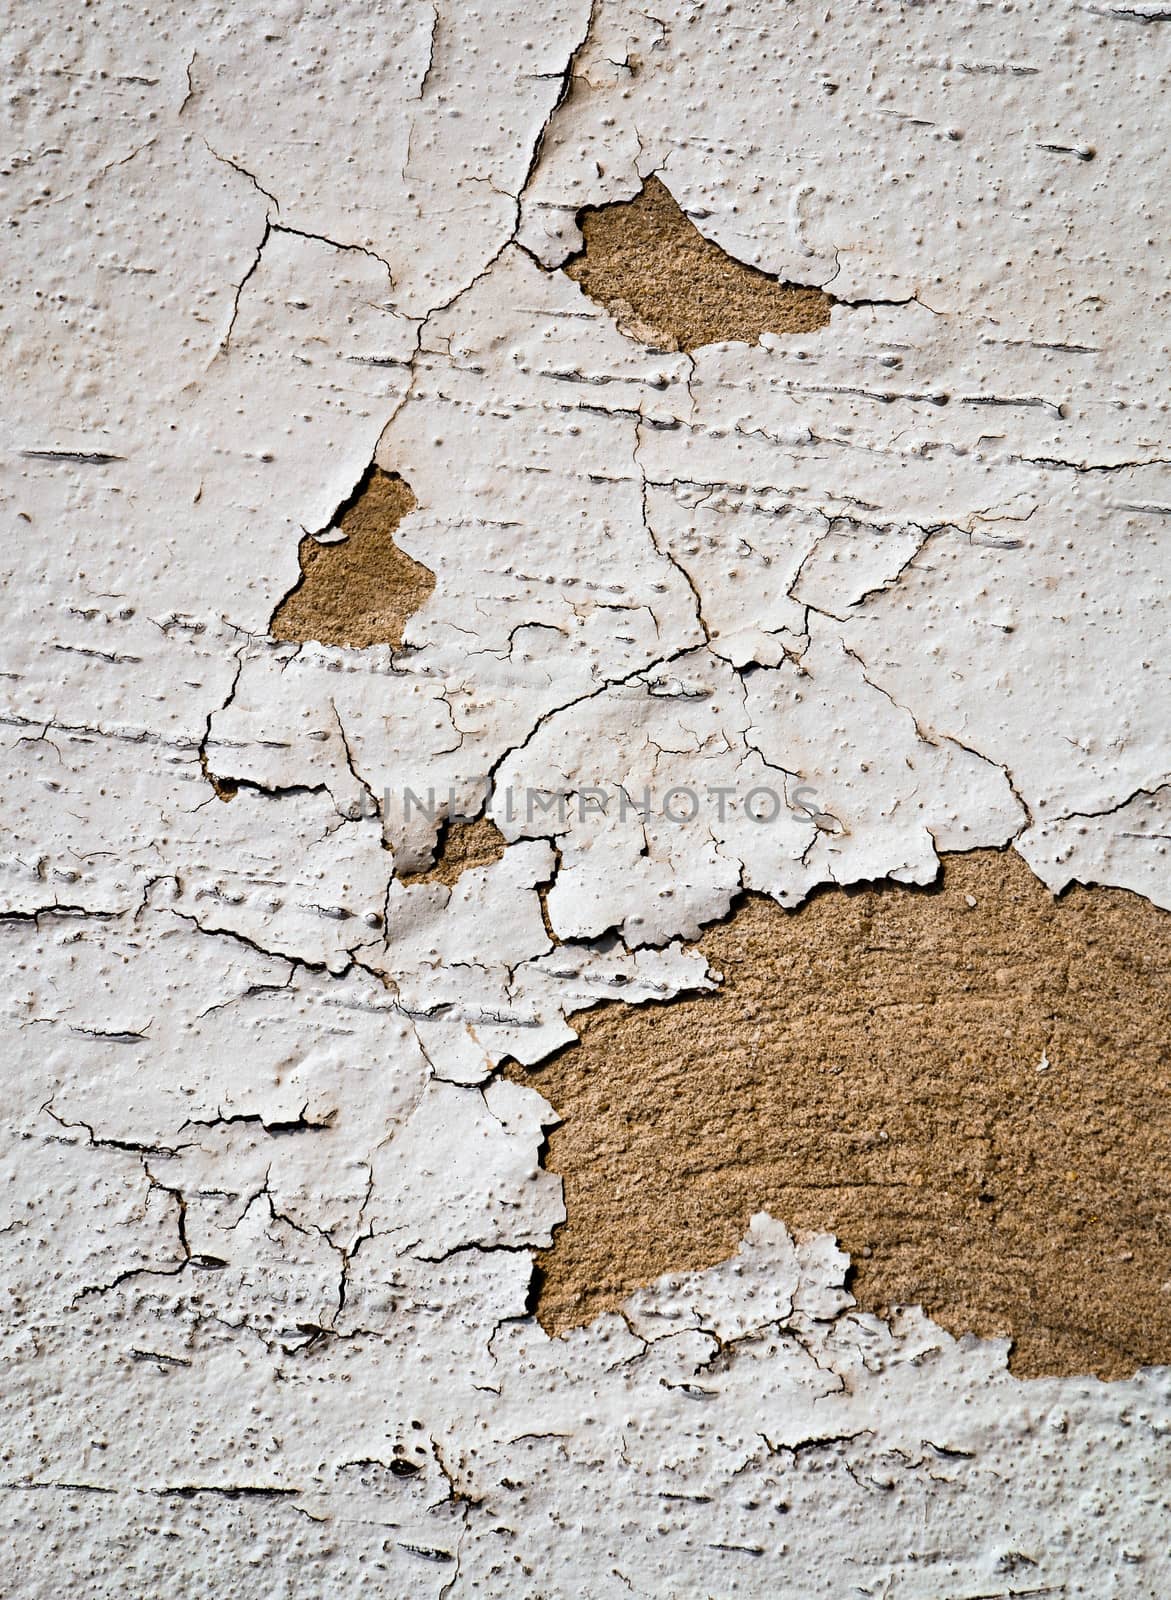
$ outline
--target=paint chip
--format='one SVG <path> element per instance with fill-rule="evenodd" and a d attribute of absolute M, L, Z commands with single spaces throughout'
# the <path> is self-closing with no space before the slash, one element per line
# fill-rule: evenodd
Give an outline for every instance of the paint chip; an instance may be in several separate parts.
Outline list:
<path fill-rule="evenodd" d="M 324 644 L 362 648 L 381 643 L 401 647 L 405 623 L 424 603 L 435 587 L 434 573 L 401 550 L 392 537 L 399 523 L 417 504 L 411 489 L 401 477 L 372 466 L 331 525 L 344 537 L 324 542 L 309 534 L 300 543 L 301 580 L 275 610 L 269 630 L 274 638 L 299 642 L 313 640 Z"/>
<path fill-rule="evenodd" d="M 812 332 L 828 323 L 833 301 L 820 289 L 782 283 L 773 277 L 736 260 L 699 232 L 660 180 L 651 177 L 633 200 L 584 209 L 578 217 L 585 245 L 563 268 L 592 299 L 608 307 L 626 333 L 660 349 L 690 351 L 718 341 L 756 342 L 764 331 L 779 335 Z"/>
<path fill-rule="evenodd" d="M 665 1272 L 705 1268 L 731 1255 L 753 1212 L 765 1209 L 795 1228 L 834 1231 L 855 1262 L 854 1293 L 870 1311 L 915 1302 L 954 1333 L 1012 1334 L 1017 1375 L 1096 1373 L 1114 1378 L 1171 1358 L 1171 1304 L 1153 1291 L 1166 1278 L 1171 1189 L 1171 1063 L 1171 917 L 1125 891 L 1077 888 L 1056 902 L 1013 852 L 984 851 L 948 857 L 941 886 L 925 891 L 891 885 L 820 893 L 795 914 L 754 896 L 699 943 L 726 983 L 719 994 L 642 1008 L 609 1006 L 577 1019 L 582 1041 L 543 1068 L 508 1070 L 544 1093 L 564 1122 L 550 1134 L 548 1166 L 564 1176 L 568 1221 L 543 1259 L 538 1315 L 552 1332 L 585 1323 Z"/>
<path fill-rule="evenodd" d="M 494 823 L 485 816 L 468 821 L 452 821 L 445 824 L 441 833 L 434 862 L 430 867 L 420 872 L 399 874 L 401 881 L 408 884 L 437 882 L 452 887 L 465 871 L 489 865 L 503 857 L 507 842 Z"/>

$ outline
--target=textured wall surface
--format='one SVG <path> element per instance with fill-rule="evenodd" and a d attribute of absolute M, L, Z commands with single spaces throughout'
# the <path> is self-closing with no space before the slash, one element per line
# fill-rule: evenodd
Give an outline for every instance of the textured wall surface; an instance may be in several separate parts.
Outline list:
<path fill-rule="evenodd" d="M 1164 1600 L 1171 1591 L 1171 1205 L 1166 1032 L 1171 764 L 1164 620 L 1171 457 L 1167 434 L 1166 6 L 1139 3 L 634 3 L 188 5 L 47 2 L 5 16 L 3 528 L 0 1190 L 0 1590 L 23 1597 L 718 1597 Z"/>

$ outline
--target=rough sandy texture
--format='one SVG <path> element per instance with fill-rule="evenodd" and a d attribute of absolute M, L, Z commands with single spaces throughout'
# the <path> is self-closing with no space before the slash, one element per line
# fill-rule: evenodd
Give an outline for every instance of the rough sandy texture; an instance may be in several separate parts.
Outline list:
<path fill-rule="evenodd" d="M 555 1331 L 587 1321 L 663 1273 L 707 1267 L 731 1254 L 753 1211 L 763 1208 L 799 1227 L 831 1227 L 855 1262 L 854 1292 L 869 1309 L 919 1302 L 950 1331 L 1014 1337 L 1013 1370 L 1022 1375 L 1091 1371 L 1114 1378 L 1171 1357 L 1171 1293 L 1154 1291 L 1171 1276 L 1171 1062 L 1171 919 L 1132 894 L 1075 888 L 1057 903 L 1010 852 L 949 856 L 941 888 L 827 890 L 795 914 L 754 896 L 700 942 L 705 956 L 726 979 L 719 993 L 637 1010 L 614 1005 L 578 1020 L 581 1044 L 519 1078 L 536 1084 L 565 1121 L 551 1134 L 547 1165 L 564 1177 L 568 1220 L 544 1257 L 539 1316 Z"/>
<path fill-rule="evenodd" d="M 303 576 L 276 609 L 269 633 L 279 640 L 306 641 L 360 648 L 383 643 L 399 647 L 406 620 L 422 605 L 435 586 L 434 574 L 399 548 L 392 537 L 399 521 L 416 506 L 414 495 L 401 477 L 372 466 L 335 522 L 336 532 L 342 536 L 334 542 L 326 536 L 305 535 L 298 548 Z"/>
<path fill-rule="evenodd" d="M 585 247 L 565 263 L 564 270 L 594 299 L 611 310 L 624 330 L 662 349 L 687 351 L 721 341 L 755 342 L 764 331 L 779 335 L 814 331 L 828 323 L 832 301 L 819 289 L 787 284 L 733 258 L 698 231 L 660 180 L 651 177 L 634 199 L 584 209 L 579 219 Z"/>
<path fill-rule="evenodd" d="M 501 859 L 506 847 L 506 841 L 494 823 L 485 816 L 466 821 L 454 821 L 444 824 L 440 832 L 436 857 L 432 866 L 416 873 L 400 873 L 401 881 L 411 883 L 437 882 L 452 888 L 465 871 L 487 866 Z"/>

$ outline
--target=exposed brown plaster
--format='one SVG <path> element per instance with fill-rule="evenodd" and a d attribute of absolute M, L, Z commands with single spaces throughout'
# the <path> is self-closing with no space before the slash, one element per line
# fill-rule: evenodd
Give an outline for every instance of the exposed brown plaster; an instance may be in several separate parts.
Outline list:
<path fill-rule="evenodd" d="M 590 297 L 609 308 L 625 331 L 659 348 L 690 350 L 719 341 L 756 342 L 763 331 L 781 335 L 814 331 L 828 322 L 833 301 L 819 289 L 786 284 L 732 258 L 698 231 L 659 180 L 651 177 L 633 200 L 585 209 L 579 217 L 585 248 L 566 263 L 565 270 Z"/>
<path fill-rule="evenodd" d="M 223 802 L 229 802 L 234 799 L 240 787 L 234 780 L 218 777 L 210 768 L 206 748 L 201 748 L 199 757 L 201 769 L 204 777 L 212 788 L 217 798 Z"/>
<path fill-rule="evenodd" d="M 950 1331 L 1014 1336 L 1013 1371 L 1124 1376 L 1143 1363 L 1171 1361 L 1171 989 L 1171 918 L 1126 891 L 1075 889 L 1056 903 L 1013 852 L 951 856 L 940 889 L 925 891 L 888 886 L 822 893 L 794 914 L 754 896 L 700 945 L 726 982 L 718 995 L 645 1008 L 607 1007 L 577 1020 L 582 1042 L 539 1070 L 509 1069 L 548 1097 L 564 1121 L 550 1136 L 548 1166 L 564 1176 L 568 1221 L 544 1257 L 538 1316 L 554 1332 L 585 1322 L 668 1270 L 704 1268 L 734 1253 L 751 1213 L 763 1208 L 797 1228 L 834 1231 L 856 1262 L 855 1294 L 867 1309 L 919 1302 Z"/>
<path fill-rule="evenodd" d="M 396 546 L 392 535 L 399 522 L 417 503 L 403 478 L 372 466 L 347 506 L 341 511 L 335 525 L 347 537 L 339 543 L 323 544 L 308 535 L 300 543 L 301 580 L 276 609 L 269 629 L 274 638 L 362 648 L 379 643 L 401 646 L 405 622 L 426 600 L 435 586 L 435 575 Z"/>
<path fill-rule="evenodd" d="M 506 841 L 494 823 L 485 816 L 473 820 L 447 823 L 441 835 L 435 861 L 432 866 L 418 873 L 404 873 L 399 875 L 404 883 L 419 883 L 438 882 L 453 887 L 463 872 L 472 868 L 486 866 L 500 859 L 505 852 Z"/>

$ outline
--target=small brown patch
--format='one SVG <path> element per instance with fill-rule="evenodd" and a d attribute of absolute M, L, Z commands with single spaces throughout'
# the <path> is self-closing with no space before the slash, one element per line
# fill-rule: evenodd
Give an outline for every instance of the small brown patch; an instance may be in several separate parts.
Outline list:
<path fill-rule="evenodd" d="M 834 1231 L 855 1262 L 854 1291 L 864 1307 L 883 1313 L 892 1304 L 919 1303 L 950 1331 L 1014 1337 L 1013 1370 L 1020 1375 L 1091 1372 L 1114 1378 L 1171 1358 L 1171 1068 L 1171 917 L 1125 891 L 1076 888 L 1056 903 L 1012 851 L 950 856 L 941 887 L 926 891 L 887 886 L 821 893 L 795 914 L 754 896 L 699 946 L 726 981 L 719 994 L 643 1008 L 609 1006 L 578 1019 L 582 1041 L 540 1070 L 508 1069 L 540 1089 L 565 1121 L 550 1136 L 548 1166 L 564 1176 L 568 1220 L 544 1258 L 538 1316 L 552 1332 L 583 1323 L 666 1271 L 701 1269 L 733 1254 L 753 1211 L 765 1209 L 795 1228 Z"/>
<path fill-rule="evenodd" d="M 346 536 L 342 542 L 322 544 L 311 535 L 302 539 L 299 549 L 302 578 L 275 610 L 269 630 L 276 639 L 364 648 L 379 643 L 401 646 L 405 622 L 428 598 L 435 586 L 434 573 L 401 550 L 392 539 L 395 528 L 417 501 L 402 477 L 371 466 L 349 503 L 340 512 L 333 525 Z"/>
<path fill-rule="evenodd" d="M 720 341 L 756 342 L 763 331 L 781 335 L 814 331 L 828 323 L 832 301 L 821 289 L 786 284 L 731 257 L 697 230 L 659 180 L 651 177 L 633 200 L 584 209 L 579 218 L 585 248 L 566 263 L 564 270 L 579 283 L 586 294 L 612 311 L 625 331 L 659 348 L 688 350 Z"/>
<path fill-rule="evenodd" d="M 473 868 L 487 866 L 502 858 L 506 848 L 506 841 L 494 823 L 487 816 L 472 820 L 447 823 L 441 835 L 435 861 L 432 866 L 420 872 L 401 874 L 401 881 L 408 884 L 438 882 L 453 887 L 463 872 Z"/>

